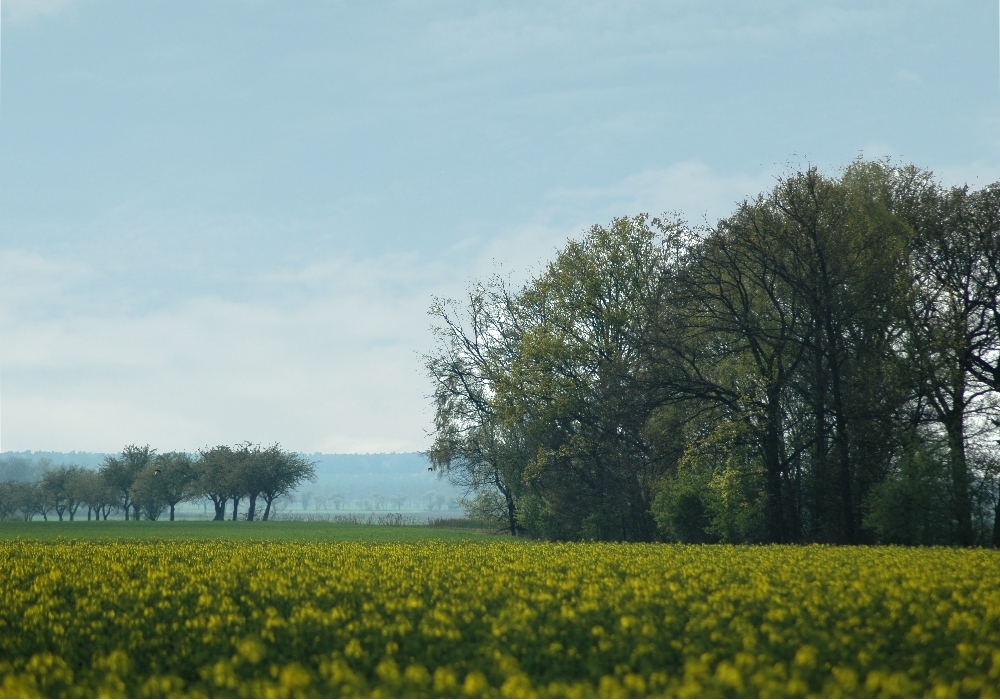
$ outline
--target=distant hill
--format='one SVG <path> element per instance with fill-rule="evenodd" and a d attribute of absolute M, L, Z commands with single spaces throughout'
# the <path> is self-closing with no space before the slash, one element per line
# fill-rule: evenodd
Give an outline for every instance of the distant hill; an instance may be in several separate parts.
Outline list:
<path fill-rule="evenodd" d="M 462 494 L 447 481 L 428 471 L 429 461 L 423 453 L 410 452 L 404 453 L 356 454 L 328 454 L 316 453 L 305 456 L 315 462 L 317 475 L 316 483 L 302 485 L 299 494 L 311 493 L 328 498 L 339 493 L 351 506 L 359 506 L 356 501 L 372 501 L 377 497 L 405 497 L 412 505 L 421 502 L 429 491 L 436 491 L 449 500 Z"/>
<path fill-rule="evenodd" d="M 103 453 L 75 452 L 64 453 L 60 452 L 31 451 L 17 452 L 7 451 L 0 454 L 0 482 L 9 480 L 22 481 L 33 481 L 41 478 L 45 471 L 54 466 L 67 465 L 76 465 L 91 468 L 96 468 L 101 464 L 107 455 Z"/>
<path fill-rule="evenodd" d="M 21 452 L 6 451 L 0 454 L 0 464 L 10 460 L 23 460 L 29 462 L 42 462 L 47 461 L 55 465 L 75 465 L 89 467 L 98 467 L 107 455 L 106 453 L 79 452 L 74 451 L 66 453 L 62 452 L 30 451 Z"/>

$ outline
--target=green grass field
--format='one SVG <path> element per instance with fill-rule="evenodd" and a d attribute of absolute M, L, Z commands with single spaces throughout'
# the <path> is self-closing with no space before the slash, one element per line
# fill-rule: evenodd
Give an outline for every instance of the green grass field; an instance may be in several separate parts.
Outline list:
<path fill-rule="evenodd" d="M 336 523 L 280 521 L 276 522 L 188 521 L 76 521 L 0 521 L 0 540 L 22 539 L 53 541 L 58 539 L 95 540 L 138 539 L 143 540 L 164 539 L 209 540 L 224 539 L 310 542 L 339 541 L 407 542 L 433 539 L 451 541 L 476 540 L 491 540 L 500 537 L 470 528 L 453 527 L 362 525 Z"/>

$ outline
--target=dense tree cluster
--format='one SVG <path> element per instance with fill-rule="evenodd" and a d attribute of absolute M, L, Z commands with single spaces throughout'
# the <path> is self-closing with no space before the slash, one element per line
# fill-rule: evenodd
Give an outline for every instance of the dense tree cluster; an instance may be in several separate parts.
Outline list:
<path fill-rule="evenodd" d="M 148 446 L 128 445 L 119 455 L 107 458 L 97 471 L 72 465 L 49 468 L 40 480 L 9 481 L 0 483 L 0 519 L 19 516 L 28 521 L 38 514 L 47 520 L 50 513 L 71 520 L 85 507 L 88 518 L 105 519 L 114 512 L 122 513 L 125 520 L 156 520 L 168 511 L 170 520 L 174 520 L 176 505 L 182 502 L 209 498 L 215 507 L 215 520 L 224 520 L 228 503 L 232 503 L 231 519 L 237 520 L 241 500 L 247 503 L 246 520 L 254 520 L 263 504 L 262 520 L 268 520 L 275 500 L 292 492 L 301 482 L 316 478 L 313 464 L 299 455 L 284 450 L 277 444 L 267 447 L 242 442 L 234 447 L 222 446 L 202 450 L 194 456 L 176 452 L 159 454 Z"/>
<path fill-rule="evenodd" d="M 939 185 L 926 170 L 858 160 L 831 178 L 812 168 L 783 177 L 771 191 L 744 202 L 714 227 L 695 229 L 678 220 L 637 217 L 591 228 L 520 289 L 498 279 L 474 287 L 466 302 L 436 301 L 433 307 L 438 345 L 425 360 L 436 389 L 433 465 L 468 490 L 465 505 L 476 516 L 494 518 L 511 532 L 558 539 L 944 544 L 1000 544 L 996 408 L 1000 382 L 1000 183 L 977 190 Z"/>

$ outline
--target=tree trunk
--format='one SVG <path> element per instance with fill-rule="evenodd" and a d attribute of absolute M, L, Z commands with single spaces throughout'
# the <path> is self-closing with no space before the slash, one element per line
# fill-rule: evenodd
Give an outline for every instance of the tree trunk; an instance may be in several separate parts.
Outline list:
<path fill-rule="evenodd" d="M 945 427 L 948 439 L 950 468 L 953 491 L 954 514 L 957 523 L 956 540 L 961 546 L 972 546 L 973 540 L 971 513 L 971 502 L 969 490 L 969 476 L 966 462 L 964 432 L 964 413 L 961 400 L 953 403 L 953 409 L 945 420 Z"/>
<path fill-rule="evenodd" d="M 247 521 L 253 521 L 255 513 L 255 508 L 256 504 L 257 494 L 251 494 L 249 498 L 249 502 L 247 516 Z"/>
<path fill-rule="evenodd" d="M 766 474 L 766 488 L 767 502 L 766 511 L 768 538 L 771 543 L 784 543 L 783 506 L 781 472 L 782 465 L 780 443 L 781 417 L 778 392 L 775 388 L 768 392 L 768 403 L 766 407 L 766 420 L 763 449 Z"/>
<path fill-rule="evenodd" d="M 170 504 L 170 514 L 169 519 L 172 523 L 175 519 L 175 504 Z"/>
<path fill-rule="evenodd" d="M 234 496 L 233 502 L 233 506 L 232 521 L 237 521 L 238 515 L 238 510 L 239 498 Z"/>
<path fill-rule="evenodd" d="M 223 521 L 225 518 L 225 508 L 228 498 L 222 497 L 210 496 L 215 510 L 215 515 L 212 521 Z"/>
<path fill-rule="evenodd" d="M 997 502 L 995 508 L 994 523 L 992 537 L 992 546 L 995 548 L 1000 548 L 1000 494 L 998 494 Z"/>
<path fill-rule="evenodd" d="M 517 536 L 516 520 L 515 515 L 515 503 L 510 490 L 504 487 L 500 478 L 498 471 L 494 470 L 494 477 L 495 483 L 498 489 L 505 498 L 509 527 L 512 536 Z"/>
<path fill-rule="evenodd" d="M 838 455 L 837 481 L 840 494 L 841 522 L 840 544 L 855 544 L 854 511 L 852 493 L 852 479 L 850 457 L 850 444 L 847 419 L 842 387 L 842 371 L 836 353 L 838 335 L 836 334 L 829 312 L 826 326 L 829 354 L 829 367 L 832 392 L 835 428 L 835 439 Z"/>
<path fill-rule="evenodd" d="M 815 358 L 814 416 L 816 432 L 812 474 L 813 484 L 813 519 L 812 528 L 814 537 L 826 530 L 828 491 L 828 471 L 826 421 L 826 379 L 822 353 L 817 343 Z"/>
<path fill-rule="evenodd" d="M 273 499 L 269 499 L 265 495 L 265 500 L 266 504 L 264 513 L 262 517 L 262 521 L 268 521 L 268 520 Z"/>

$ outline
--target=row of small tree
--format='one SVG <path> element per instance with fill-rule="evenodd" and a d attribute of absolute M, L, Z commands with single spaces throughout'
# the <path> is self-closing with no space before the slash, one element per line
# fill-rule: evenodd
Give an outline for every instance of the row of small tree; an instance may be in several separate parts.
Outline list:
<path fill-rule="evenodd" d="M 106 458 L 100 468 L 95 470 L 74 466 L 63 466 L 47 471 L 40 481 L 6 482 L 0 485 L 0 519 L 18 515 L 29 521 L 37 514 L 48 520 L 48 513 L 55 513 L 59 520 L 72 519 L 85 507 L 88 518 L 107 519 L 112 512 L 123 512 L 125 520 L 156 520 L 169 510 L 169 520 L 174 520 L 176 506 L 182 502 L 207 498 L 214 504 L 216 521 L 225 519 L 228 504 L 232 503 L 232 519 L 237 520 L 240 502 L 247 502 L 246 520 L 257 518 L 259 502 L 264 502 L 263 520 L 268 520 L 276 500 L 290 494 L 304 481 L 316 479 L 313 463 L 294 453 L 284 450 L 277 444 L 267 447 L 246 442 L 232 447 L 224 446 L 203 449 L 194 455 L 177 452 L 159 454 L 149 446 L 128 445 L 119 455 Z"/>

